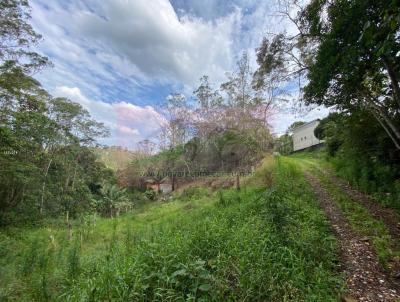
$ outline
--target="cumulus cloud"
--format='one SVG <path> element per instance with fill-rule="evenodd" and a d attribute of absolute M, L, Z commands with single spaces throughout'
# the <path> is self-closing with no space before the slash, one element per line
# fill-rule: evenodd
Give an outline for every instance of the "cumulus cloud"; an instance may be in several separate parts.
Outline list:
<path fill-rule="evenodd" d="M 280 135 L 284 134 L 292 123 L 296 121 L 300 121 L 309 122 L 316 119 L 320 119 L 325 117 L 330 113 L 330 109 L 320 106 L 319 107 L 308 110 L 306 112 L 298 113 L 291 111 L 280 111 L 273 114 L 271 120 L 271 124 L 273 128 L 275 134 Z"/>
<path fill-rule="evenodd" d="M 149 77 L 163 81 L 175 80 L 187 84 L 193 84 L 202 74 L 221 75 L 231 65 L 232 53 L 232 36 L 238 28 L 240 21 L 240 12 L 236 11 L 225 17 L 219 18 L 213 21 L 205 21 L 199 18 L 186 16 L 178 17 L 174 9 L 168 0 L 139 0 L 133 1 L 116 0 L 104 2 L 101 8 L 103 15 L 86 11 L 80 15 L 77 21 L 80 29 L 85 36 L 94 38 L 101 42 L 103 47 L 111 48 L 115 54 L 122 58 L 126 58 L 137 67 L 140 72 Z"/>
<path fill-rule="evenodd" d="M 84 80 L 89 77 L 94 87 L 124 79 L 132 90 L 140 90 L 140 86 L 164 83 L 191 87 L 203 74 L 207 74 L 217 81 L 221 80 L 225 72 L 231 68 L 233 56 L 233 36 L 240 31 L 240 23 L 241 14 L 239 9 L 232 11 L 229 15 L 206 21 L 202 18 L 186 15 L 178 17 L 169 0 L 108 0 L 104 1 L 80 0 L 65 2 L 58 0 L 50 3 L 43 0 L 35 0 L 33 4 L 33 19 L 35 28 L 44 35 L 45 41 L 40 48 L 54 60 L 57 71 L 59 67 L 72 71 L 65 80 L 78 82 L 79 78 Z M 89 93 L 99 92 L 93 87 L 87 87 Z M 51 81 L 46 74 L 44 80 Z"/>
<path fill-rule="evenodd" d="M 66 97 L 80 104 L 89 111 L 92 117 L 96 120 L 104 123 L 111 131 L 111 137 L 103 140 L 102 143 L 110 145 L 118 145 L 134 149 L 139 141 L 145 139 L 149 139 L 156 140 L 161 127 L 165 122 L 165 118 L 151 106 L 139 106 L 124 102 L 109 103 L 101 101 L 94 101 L 84 96 L 78 87 L 74 87 L 60 86 L 55 89 L 54 96 Z"/>
<path fill-rule="evenodd" d="M 45 71 L 37 76 L 46 88 L 56 95 L 69 97 L 85 106 L 95 119 L 103 122 L 112 129 L 112 137 L 104 143 L 133 147 L 138 140 L 154 136 L 163 117 L 155 109 L 172 92 L 183 92 L 187 95 L 192 92 L 199 78 L 204 74 L 209 75 L 216 88 L 225 78 L 225 72 L 230 71 L 243 50 L 247 50 L 255 67 L 254 50 L 267 32 L 277 32 L 284 28 L 291 29 L 280 18 L 271 16 L 272 7 L 278 1 L 236 0 L 229 1 L 219 0 L 101 0 L 31 0 L 34 27 L 45 39 L 38 48 L 53 61 L 55 67 Z M 272 123 L 277 133 L 283 132 L 289 124 L 300 117 L 286 112 L 278 112 Z"/>

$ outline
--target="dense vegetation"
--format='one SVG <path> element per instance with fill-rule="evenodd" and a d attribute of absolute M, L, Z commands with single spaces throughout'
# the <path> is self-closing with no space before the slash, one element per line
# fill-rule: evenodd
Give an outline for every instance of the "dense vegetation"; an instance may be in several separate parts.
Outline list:
<path fill-rule="evenodd" d="M 327 222 L 314 197 L 313 193 L 297 168 L 287 159 L 268 159 L 253 177 L 246 180 L 247 185 L 241 190 L 231 189 L 212 191 L 202 188 L 194 188 L 179 193 L 172 202 L 152 205 L 119 218 L 105 220 L 89 216 L 74 225 L 72 239 L 67 241 L 68 231 L 60 225 L 34 230 L 7 229 L 1 232 L 1 298 L 24 301 L 80 301 L 84 300 L 97 301 L 109 300 L 118 301 L 222 301 L 242 301 L 250 296 L 252 301 L 280 301 L 285 300 L 306 301 L 337 301 L 343 285 L 335 272 L 336 254 L 336 243 L 328 228 Z"/>
<path fill-rule="evenodd" d="M 41 38 L 27 22 L 29 18 L 29 7 L 26 1 L 7 0 L 0 3 L 0 121 L 0 225 L 33 222 L 44 217 L 55 217 L 68 211 L 71 217 L 91 209 L 91 200 L 103 197 L 100 189 L 103 183 L 112 184 L 115 180 L 112 172 L 99 161 L 91 148 L 94 144 L 96 138 L 107 134 L 107 129 L 101 124 L 91 119 L 89 113 L 78 104 L 64 98 L 54 98 L 31 76 L 37 71 L 49 64 L 47 59 L 32 51 L 32 47 Z"/>
<path fill-rule="evenodd" d="M 315 135 L 325 141 L 326 158 L 339 175 L 361 189 L 376 196 L 380 202 L 400 210 L 400 63 L 400 6 L 395 0 L 311 0 L 305 7 L 298 6 L 298 1 L 279 1 L 283 6 L 283 12 L 296 26 L 298 33 L 291 36 L 284 32 L 264 39 L 256 52 L 257 70 L 252 72 L 249 54 L 244 53 L 224 83 L 216 89 L 205 75 L 190 98 L 176 92 L 167 97 L 160 136 L 154 141 L 147 139 L 140 142 L 135 153 L 117 148 L 99 148 L 95 140 L 109 134 L 103 124 L 96 122 L 82 106 L 65 98 L 53 98 L 34 77 L 35 73 L 51 64 L 48 59 L 32 50 L 41 38 L 29 24 L 30 12 L 27 0 L 2 0 L 0 7 L 0 301 L 338 301 L 346 288 L 338 271 L 338 245 L 310 186 L 303 176 L 303 169 L 313 172 L 332 200 L 343 213 L 353 231 L 367 236 L 383 267 L 399 258 L 400 253 L 384 222 L 373 217 L 367 209 L 352 199 L 336 186 L 322 170 L 328 167 L 302 155 L 272 158 L 269 154 L 274 148 L 284 154 L 292 152 L 291 130 L 304 122 L 296 122 L 275 142 L 268 123 L 271 112 L 287 101 L 287 87 L 299 82 L 300 104 L 329 106 L 333 112 L 315 129 Z M 254 175 L 240 179 L 241 187 L 236 189 L 194 184 L 162 197 L 153 190 L 145 191 L 144 173 L 153 173 L 153 180 L 160 183 L 164 173 L 214 171 L 236 172 L 254 169 Z"/>
<path fill-rule="evenodd" d="M 328 156 L 332 159 L 340 175 L 368 193 L 382 193 L 379 199 L 395 207 L 399 208 L 400 148 L 400 88 L 399 84 L 400 72 L 399 55 L 400 7 L 397 1 L 354 0 L 350 1 L 326 1 L 314 0 L 303 7 L 299 7 L 296 1 L 282 1 L 281 14 L 289 17 L 299 31 L 294 35 L 280 34 L 263 41 L 257 53 L 260 66 L 257 72 L 260 83 L 268 81 L 272 78 L 282 78 L 289 84 L 297 77 L 300 86 L 302 99 L 306 105 L 323 105 L 331 108 L 335 112 L 323 121 L 317 131 L 317 136 L 326 140 Z M 284 143 L 290 141 L 290 137 L 282 136 L 280 140 Z M 293 16 L 293 10 L 298 13 Z"/>
<path fill-rule="evenodd" d="M 368 193 L 376 195 L 377 200 L 384 204 L 400 210 L 400 205 L 398 201 L 400 200 L 400 165 L 398 151 L 396 151 L 390 139 L 371 115 L 366 112 L 360 112 L 350 115 L 335 113 L 322 120 L 316 131 L 317 135 L 326 141 L 326 151 L 328 160 L 332 162 L 339 175 L 347 180 L 356 187 Z"/>
<path fill-rule="evenodd" d="M 254 85 L 253 73 L 250 68 L 249 56 L 244 52 L 237 64 L 236 69 L 228 75 L 228 79 L 218 89 L 214 89 L 206 75 L 200 79 L 200 85 L 193 91 L 193 96 L 189 99 L 182 94 L 176 93 L 169 96 L 165 106 L 165 114 L 167 118 L 162 128 L 159 139 L 159 152 L 154 155 L 156 144 L 149 139 L 139 142 L 139 155 L 123 173 L 131 184 L 137 184 L 140 180 L 140 171 L 155 172 L 174 172 L 178 171 L 188 173 L 195 171 L 226 171 L 249 170 L 261 160 L 265 152 L 272 150 L 273 140 L 269 127 L 268 120 L 274 101 L 267 98 Z"/>

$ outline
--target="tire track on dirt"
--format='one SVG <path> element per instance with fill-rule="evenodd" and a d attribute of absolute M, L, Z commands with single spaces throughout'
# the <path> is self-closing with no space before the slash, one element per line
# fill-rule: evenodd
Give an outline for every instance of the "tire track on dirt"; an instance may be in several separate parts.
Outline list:
<path fill-rule="evenodd" d="M 354 201 L 364 206 L 375 219 L 382 220 L 387 227 L 390 234 L 395 240 L 400 240 L 400 219 L 396 212 L 392 209 L 383 207 L 383 206 L 369 196 L 359 191 L 354 189 L 348 184 L 344 181 L 336 176 L 329 173 L 327 176 L 331 178 L 333 184 L 337 186 L 343 191 Z"/>
<path fill-rule="evenodd" d="M 307 171 L 305 175 L 311 185 L 322 207 L 331 223 L 332 228 L 339 241 L 340 247 L 341 269 L 344 273 L 346 277 L 346 281 L 350 296 L 346 297 L 344 301 L 366 301 L 370 302 L 383 301 L 395 301 L 400 299 L 400 290 L 398 286 L 384 270 L 379 263 L 373 248 L 360 235 L 353 231 L 347 220 L 326 189 L 321 185 L 320 181 Z"/>

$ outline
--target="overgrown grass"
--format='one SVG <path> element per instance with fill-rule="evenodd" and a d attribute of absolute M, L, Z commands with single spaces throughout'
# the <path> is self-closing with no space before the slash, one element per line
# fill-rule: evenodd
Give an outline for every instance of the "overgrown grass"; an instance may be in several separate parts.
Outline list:
<path fill-rule="evenodd" d="M 400 215 L 400 182 L 398 168 L 400 166 L 391 166 L 383 164 L 377 160 L 371 160 L 367 161 L 362 158 L 349 157 L 346 153 L 342 152 L 340 154 L 330 160 L 338 175 L 349 182 L 353 186 L 364 192 L 373 196 L 375 200 L 385 206 L 395 208 Z"/>
<path fill-rule="evenodd" d="M 398 179 L 398 173 L 395 166 L 390 167 L 383 165 L 377 161 L 366 161 L 362 158 L 357 158 L 351 157 L 344 152 L 339 154 L 334 157 L 329 157 L 323 149 L 318 150 L 300 152 L 289 156 L 299 160 L 298 164 L 304 166 L 311 167 L 321 170 L 329 170 L 333 172 L 341 178 L 346 180 L 355 188 L 369 195 L 377 202 L 386 207 L 394 208 L 400 215 L 400 179 Z"/>
<path fill-rule="evenodd" d="M 354 230 L 364 236 L 368 237 L 371 241 L 374 248 L 382 265 L 387 266 L 389 262 L 395 258 L 400 257 L 400 246 L 391 237 L 388 230 L 383 221 L 378 220 L 373 217 L 372 216 L 365 207 L 353 200 L 341 189 L 334 184 L 329 175 L 322 170 L 331 168 L 329 163 L 307 156 L 307 154 L 300 154 L 292 157 L 296 158 L 295 163 L 303 169 L 308 169 L 319 178 L 324 187 L 327 189 L 331 196 L 336 202 Z"/>
<path fill-rule="evenodd" d="M 379 261 L 385 266 L 392 260 L 400 257 L 400 246 L 391 237 L 388 230 L 383 221 L 375 219 L 364 206 L 354 201 L 344 192 L 330 181 L 327 175 L 319 174 L 320 179 L 331 195 L 338 204 L 344 214 L 349 221 L 352 228 L 361 234 L 368 237 L 371 241 L 377 253 Z"/>
<path fill-rule="evenodd" d="M 326 219 L 319 208 L 312 192 L 295 165 L 283 158 L 262 167 L 242 190 L 228 189 L 212 192 L 203 188 L 184 193 L 174 201 L 150 205 L 138 212 L 114 219 L 90 218 L 74 227 L 72 240 L 68 242 L 68 232 L 65 228 L 53 229 L 9 229 L 2 231 L 0 239 L 0 300 L 9 301 L 223 301 L 338 301 L 343 288 L 343 282 L 336 273 L 337 252 L 336 241 L 330 233 Z M 268 187 L 259 185 L 265 181 L 269 180 Z M 251 182 L 259 184 L 252 187 Z"/>

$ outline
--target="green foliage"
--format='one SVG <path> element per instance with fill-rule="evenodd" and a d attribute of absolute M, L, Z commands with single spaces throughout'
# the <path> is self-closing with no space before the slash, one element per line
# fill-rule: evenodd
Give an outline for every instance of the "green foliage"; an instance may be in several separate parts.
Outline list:
<path fill-rule="evenodd" d="M 185 201 L 189 201 L 193 199 L 198 199 L 204 196 L 205 196 L 209 195 L 209 191 L 207 188 L 197 187 L 190 187 L 183 189 L 179 196 L 179 199 Z"/>
<path fill-rule="evenodd" d="M 293 140 L 292 136 L 287 133 L 285 134 L 280 136 L 275 142 L 275 146 L 276 146 L 275 150 L 282 154 L 286 155 L 291 153 L 292 151 L 293 153 Z"/>
<path fill-rule="evenodd" d="M 253 178 L 275 179 L 271 188 L 246 186 L 239 191 L 232 189 L 218 191 L 214 196 L 202 189 L 189 189 L 178 198 L 190 198 L 191 211 L 186 211 L 188 203 L 177 200 L 167 203 L 152 203 L 133 214 L 128 214 L 112 220 L 100 219 L 90 226 L 82 222 L 74 227 L 72 241 L 65 240 L 67 233 L 64 228 L 24 230 L 24 237 L 17 237 L 21 229 L 9 230 L 9 234 L 2 234 L 0 242 L 2 257 L 0 261 L 0 295 L 5 299 L 21 298 L 26 300 L 49 301 L 105 300 L 122 301 L 132 300 L 159 301 L 167 300 L 188 301 L 238 301 L 249 298 L 253 301 L 279 301 L 284 300 L 309 301 L 337 301 L 342 290 L 342 282 L 335 273 L 336 243 L 329 229 L 326 219 L 316 203 L 312 191 L 294 165 L 286 159 L 279 159 L 277 165 L 266 164 Z M 19 282 L 18 267 L 25 267 L 25 277 Z M 16 247 L 24 253 L 15 254 Z M 85 232 L 79 231 L 88 228 Z"/>
<path fill-rule="evenodd" d="M 144 192 L 144 193 L 146 197 L 150 200 L 155 200 L 157 193 L 157 191 L 156 193 L 153 189 L 149 189 Z"/>
<path fill-rule="evenodd" d="M 294 78 L 298 79 L 303 94 L 301 99 L 307 105 L 321 105 L 332 107 L 346 114 L 356 114 L 360 111 L 368 112 L 370 119 L 375 121 L 383 131 L 382 135 L 391 141 L 391 147 L 400 150 L 400 68 L 400 57 L 398 53 L 400 42 L 398 35 L 400 24 L 400 6 L 398 1 L 388 0 L 377 1 L 373 0 L 344 0 L 332 1 L 310 0 L 303 7 L 296 1 L 285 1 L 285 15 L 296 25 L 298 32 L 292 35 L 281 33 L 270 39 L 265 38 L 257 50 L 257 60 L 259 67 L 255 75 L 256 82 L 262 87 L 267 83 L 275 79 L 283 79 L 282 87 L 293 84 Z M 279 97 L 282 93 L 276 88 L 275 96 Z M 290 16 L 293 10 L 298 12 L 295 16 Z"/>
<path fill-rule="evenodd" d="M 319 177 L 324 185 L 332 195 L 334 199 L 338 204 L 340 208 L 349 221 L 352 227 L 361 234 L 369 237 L 377 253 L 379 261 L 386 267 L 393 259 L 400 256 L 400 250 L 398 244 L 394 242 L 390 235 L 388 230 L 383 221 L 377 220 L 373 218 L 366 208 L 354 201 L 342 191 L 336 187 L 330 180 L 329 177 L 318 172 Z"/>
<path fill-rule="evenodd" d="M 368 111 L 371 115 L 371 119 L 375 119 L 386 133 L 382 134 L 391 139 L 393 146 L 400 150 L 400 96 L 399 75 L 400 75 L 398 50 L 400 46 L 400 42 L 398 38 L 400 10 L 399 2 L 389 0 L 382 1 L 364 0 L 340 1 L 329 2 L 314 0 L 302 11 L 301 18 L 305 35 L 312 42 L 318 41 L 314 60 L 309 64 L 308 83 L 304 89 L 306 102 L 313 104 L 322 104 L 326 106 L 335 106 L 339 109 L 355 114 L 360 110 Z"/>
<path fill-rule="evenodd" d="M 109 168 L 115 171 L 120 171 L 126 168 L 134 159 L 137 154 L 128 150 L 124 149 L 121 147 L 105 147 L 99 148 L 94 148 L 94 152 L 98 155 L 99 159 Z"/>
<path fill-rule="evenodd" d="M 28 49 L 28 47 L 38 42 L 42 37 L 36 32 L 28 22 L 30 18 L 30 8 L 27 0 L 4 0 L 0 2 L 0 44 L 0 65 L 8 69 L 17 68 L 26 72 L 31 72 L 36 70 L 49 63 L 46 57 L 40 55 L 33 51 Z"/>
<path fill-rule="evenodd" d="M 78 278 L 80 271 L 80 249 L 79 245 L 76 241 L 69 249 L 67 257 L 67 278 L 71 281 Z"/>
<path fill-rule="evenodd" d="M 303 121 L 296 121 L 294 122 L 288 127 L 287 132 L 288 133 L 293 133 L 294 129 L 303 125 L 307 123 Z"/>
<path fill-rule="evenodd" d="M 393 148 L 390 140 L 385 134 L 377 122 L 374 121 L 369 113 L 365 111 L 359 111 L 349 115 L 335 113 L 322 120 L 320 124 L 316 129 L 325 141 L 326 149 L 329 160 L 334 166 L 338 174 L 363 191 L 370 194 L 376 194 L 379 201 L 386 205 L 399 209 L 398 199 L 400 198 L 397 182 L 400 177 L 396 152 Z"/>
<path fill-rule="evenodd" d="M 105 184 L 100 190 L 101 197 L 98 199 L 93 199 L 93 205 L 96 211 L 106 216 L 111 217 L 116 214 L 118 215 L 122 209 L 125 212 L 132 208 L 133 203 L 129 201 L 126 189 L 120 189 L 117 185 L 113 185 Z"/>
<path fill-rule="evenodd" d="M 64 98 L 52 98 L 31 75 L 48 64 L 48 60 L 30 49 L 42 37 L 29 25 L 30 13 L 28 0 L 5 0 L 0 3 L 0 150 L 0 225 L 24 223 L 32 223 L 46 217 L 57 216 L 66 211 L 75 216 L 90 209 L 90 201 L 98 192 L 99 182 L 114 182 L 113 175 L 97 159 L 89 147 L 95 145 L 95 138 L 107 135 L 108 131 L 102 124 L 92 120 L 88 112 L 80 105 Z"/>

